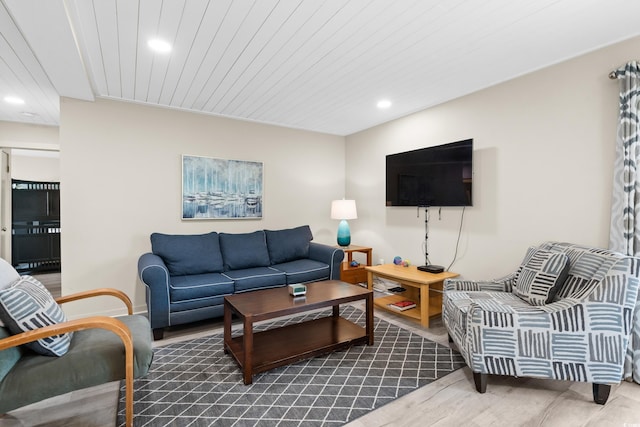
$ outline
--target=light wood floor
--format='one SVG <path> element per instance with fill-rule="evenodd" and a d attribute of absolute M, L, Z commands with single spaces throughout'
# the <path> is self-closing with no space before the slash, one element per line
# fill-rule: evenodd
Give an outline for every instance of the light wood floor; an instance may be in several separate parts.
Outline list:
<path fill-rule="evenodd" d="M 347 427 L 396 426 L 510 426 L 546 426 L 640 427 L 640 385 L 628 382 L 612 387 L 611 396 L 605 406 L 593 403 L 590 384 L 557 381 L 502 377 L 490 377 L 486 394 L 479 394 L 475 390 L 470 369 L 464 368 L 398 399 L 348 424 Z M 77 426 L 90 427 L 114 425 L 118 387 L 118 382 L 57 397 L 22 408 L 0 417 L 0 426 Z M 427 330 L 412 322 L 395 315 L 376 310 L 376 315 L 392 323 L 404 326 L 425 337 L 448 346 L 446 331 L 439 319 L 433 321 L 431 327 Z M 222 331 L 222 321 L 209 321 L 186 327 L 177 327 L 167 331 L 161 344 L 193 338 Z"/>

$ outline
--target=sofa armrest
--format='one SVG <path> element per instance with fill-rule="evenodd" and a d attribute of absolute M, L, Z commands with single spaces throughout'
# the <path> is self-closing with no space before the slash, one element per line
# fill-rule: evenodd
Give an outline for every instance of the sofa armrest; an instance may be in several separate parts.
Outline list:
<path fill-rule="evenodd" d="M 146 301 L 148 314 L 152 329 L 159 329 L 170 326 L 169 295 L 170 276 L 167 268 L 162 258 L 152 253 L 145 253 L 139 258 L 138 265 L 138 271 L 139 277 L 146 287 Z"/>
<path fill-rule="evenodd" d="M 336 247 L 313 242 L 310 242 L 309 258 L 321 262 L 328 264 L 330 267 L 330 280 L 340 280 L 340 264 L 344 258 L 344 251 L 341 249 Z"/>

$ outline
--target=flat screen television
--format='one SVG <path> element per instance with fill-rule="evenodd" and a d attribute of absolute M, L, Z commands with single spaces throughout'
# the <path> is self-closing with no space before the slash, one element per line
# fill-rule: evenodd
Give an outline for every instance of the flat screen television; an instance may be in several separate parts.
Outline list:
<path fill-rule="evenodd" d="M 473 146 L 473 138 L 446 144 L 418 149 L 386 156 L 386 206 L 437 207 L 447 207 L 472 206 Z"/>

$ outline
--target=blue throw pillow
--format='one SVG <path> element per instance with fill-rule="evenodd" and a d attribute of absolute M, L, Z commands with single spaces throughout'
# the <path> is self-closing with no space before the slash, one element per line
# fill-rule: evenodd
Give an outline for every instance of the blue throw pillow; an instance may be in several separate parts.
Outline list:
<path fill-rule="evenodd" d="M 238 233 L 234 234 L 226 233 L 220 233 L 220 245 L 224 260 L 225 270 L 236 270 L 255 267 L 265 267 L 270 266 L 270 260 L 266 240 L 266 236 L 264 231 L 257 231 L 250 233 Z"/>
<path fill-rule="evenodd" d="M 170 275 L 176 276 L 222 272 L 223 264 L 219 241 L 219 235 L 215 232 L 205 234 L 197 235 L 170 235 L 158 233 L 151 234 L 151 238 L 152 252 L 162 258 L 168 268 Z"/>
<path fill-rule="evenodd" d="M 295 228 L 275 231 L 265 230 L 269 254 L 272 264 L 278 264 L 295 260 L 309 258 L 309 253 L 310 241 L 314 238 L 308 225 Z"/>
<path fill-rule="evenodd" d="M 23 276 L 8 287 L 0 290 L 0 316 L 8 329 L 12 334 L 16 334 L 67 321 L 66 316 L 49 291 L 36 279 L 30 276 Z M 48 356 L 62 356 L 68 351 L 71 340 L 72 332 L 45 338 L 25 344 L 28 348 L 40 354 Z"/>

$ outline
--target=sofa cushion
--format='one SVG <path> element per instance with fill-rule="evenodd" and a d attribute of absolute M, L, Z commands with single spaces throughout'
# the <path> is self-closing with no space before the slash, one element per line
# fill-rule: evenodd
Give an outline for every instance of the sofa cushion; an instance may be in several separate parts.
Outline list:
<path fill-rule="evenodd" d="M 567 255 L 563 253 L 552 252 L 542 249 L 538 249 L 533 252 L 529 250 L 526 255 L 518 275 L 513 293 L 529 304 L 534 305 L 544 305 L 552 301 L 553 298 L 566 279 L 569 269 L 569 259 Z"/>
<path fill-rule="evenodd" d="M 0 317 L 11 333 L 16 334 L 67 321 L 66 316 L 49 291 L 36 279 L 30 276 L 23 276 L 6 288 L 0 290 Z M 37 353 L 48 356 L 62 356 L 68 351 L 72 333 L 66 333 L 50 337 L 44 338 L 33 342 L 27 343 L 26 346 Z"/>
<path fill-rule="evenodd" d="M 173 276 L 170 278 L 169 293 L 171 302 L 187 301 L 215 296 L 228 295 L 234 293 L 234 282 L 227 277 L 219 273 L 211 273 L 207 274 L 199 274 L 184 276 Z"/>
<path fill-rule="evenodd" d="M 235 292 L 240 292 L 283 286 L 286 284 L 286 276 L 284 272 L 275 269 L 271 267 L 260 267 L 256 268 L 252 268 L 239 270 L 233 270 L 222 273 L 234 282 Z"/>
<path fill-rule="evenodd" d="M 152 252 L 162 258 L 168 268 L 170 275 L 177 275 L 198 274 L 222 272 L 223 268 L 222 255 L 220 251 L 219 237 L 217 232 L 206 233 L 208 234 L 194 235 L 170 235 L 159 233 L 152 233 L 151 238 Z"/>
<path fill-rule="evenodd" d="M 309 251 L 310 241 L 314 238 L 308 225 L 294 228 L 274 231 L 270 230 L 265 230 L 267 243 L 270 259 L 272 264 L 278 264 L 290 261 L 307 258 L 309 257 Z"/>
<path fill-rule="evenodd" d="M 330 267 L 328 264 L 309 259 L 301 259 L 274 265 L 272 267 L 285 273 L 287 280 L 286 279 L 287 284 L 310 282 L 322 280 L 329 280 L 330 276 Z"/>
<path fill-rule="evenodd" d="M 220 233 L 220 245 L 224 260 L 225 271 L 232 270 L 237 270 L 258 267 L 266 267 L 270 265 L 270 260 L 266 240 L 265 232 L 260 230 L 252 233 L 239 233 L 235 234 L 225 233 Z"/>

